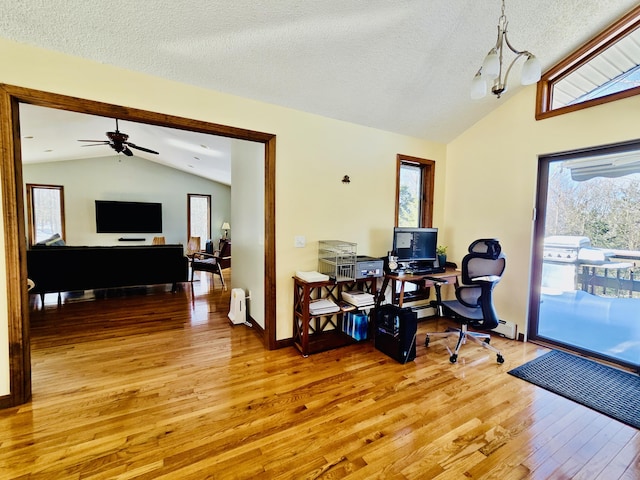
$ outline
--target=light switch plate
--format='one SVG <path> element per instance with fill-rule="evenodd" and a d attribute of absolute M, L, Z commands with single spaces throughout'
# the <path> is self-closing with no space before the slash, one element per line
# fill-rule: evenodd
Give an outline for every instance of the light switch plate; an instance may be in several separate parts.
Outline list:
<path fill-rule="evenodd" d="M 302 248 L 306 246 L 306 240 L 305 236 L 302 236 L 298 235 L 300 236 L 295 236 L 294 241 L 294 246 L 297 248 Z"/>

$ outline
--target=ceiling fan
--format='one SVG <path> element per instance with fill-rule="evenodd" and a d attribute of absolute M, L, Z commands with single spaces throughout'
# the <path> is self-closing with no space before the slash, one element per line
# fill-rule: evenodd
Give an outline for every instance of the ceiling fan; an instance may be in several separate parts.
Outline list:
<path fill-rule="evenodd" d="M 127 141 L 130 136 L 118 130 L 118 119 L 116 119 L 116 128 L 114 132 L 105 132 L 109 140 L 77 140 L 83 142 L 95 142 L 92 144 L 82 146 L 88 146 L 109 145 L 117 152 L 131 157 L 133 154 L 129 147 L 152 154 L 158 154 L 158 152 L 142 147 L 136 145 Z"/>

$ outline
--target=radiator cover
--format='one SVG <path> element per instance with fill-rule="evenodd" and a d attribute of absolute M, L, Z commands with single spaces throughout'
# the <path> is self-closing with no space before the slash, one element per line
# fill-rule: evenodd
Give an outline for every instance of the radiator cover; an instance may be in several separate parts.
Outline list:
<path fill-rule="evenodd" d="M 499 320 L 499 325 L 494 329 L 492 331 L 507 338 L 512 339 L 516 339 L 517 327 L 515 323 L 509 321 Z"/>

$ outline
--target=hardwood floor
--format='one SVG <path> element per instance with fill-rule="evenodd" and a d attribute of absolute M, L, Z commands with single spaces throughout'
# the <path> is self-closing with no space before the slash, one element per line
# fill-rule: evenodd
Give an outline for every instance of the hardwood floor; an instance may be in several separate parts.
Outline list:
<path fill-rule="evenodd" d="M 294 348 L 266 351 L 256 332 L 245 326 L 231 326 L 226 318 L 229 308 L 229 291 L 222 291 L 218 282 L 211 288 L 211 276 L 202 275 L 202 280 L 171 294 L 168 288 L 143 295 L 125 295 L 91 301 L 65 299 L 59 308 L 54 298 L 42 308 L 36 298 L 32 312 L 33 401 L 28 404 L 0 412 L 0 479 L 371 479 L 552 478 L 621 479 L 640 478 L 640 431 L 506 374 L 508 370 L 543 353 L 547 349 L 496 337 L 492 343 L 503 350 L 505 364 L 496 364 L 495 355 L 469 344 L 463 347 L 458 364 L 450 364 L 443 340 L 434 340 L 428 349 L 423 346 L 424 332 L 445 329 L 446 320 L 420 322 L 417 360 L 401 366 L 367 342 L 303 358 Z"/>

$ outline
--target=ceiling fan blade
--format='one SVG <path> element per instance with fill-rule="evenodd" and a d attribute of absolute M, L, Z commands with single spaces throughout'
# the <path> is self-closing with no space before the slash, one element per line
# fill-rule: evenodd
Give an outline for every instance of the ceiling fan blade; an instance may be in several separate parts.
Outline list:
<path fill-rule="evenodd" d="M 132 148 L 143 151 L 149 153 L 155 154 L 159 154 L 159 152 L 155 151 L 142 147 L 141 147 L 129 142 L 126 142 L 128 146 L 129 146 Z"/>
<path fill-rule="evenodd" d="M 125 146 L 121 152 L 127 156 L 133 156 L 133 152 L 131 152 L 131 150 Z"/>
<path fill-rule="evenodd" d="M 94 146 L 101 146 L 108 145 L 108 141 L 107 143 L 101 142 L 103 143 L 99 143 L 89 144 L 81 145 L 81 147 Z"/>
<path fill-rule="evenodd" d="M 107 144 L 110 142 L 107 140 L 79 140 L 77 141 L 84 142 L 93 142 L 97 144 Z"/>

